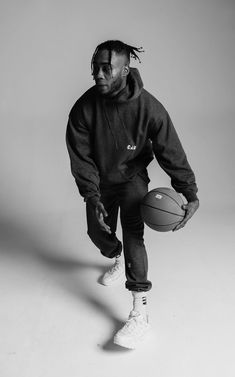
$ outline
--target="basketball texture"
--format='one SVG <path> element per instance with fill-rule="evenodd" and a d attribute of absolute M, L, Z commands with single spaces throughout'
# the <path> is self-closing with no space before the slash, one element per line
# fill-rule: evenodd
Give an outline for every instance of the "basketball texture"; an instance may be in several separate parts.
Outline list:
<path fill-rule="evenodd" d="M 174 190 L 170 188 L 165 187 L 161 187 L 152 190 L 147 193 L 141 203 L 141 212 L 144 223 L 151 228 L 157 231 L 161 232 L 165 232 L 173 230 L 183 219 L 185 215 L 185 211 L 181 207 L 184 203 L 184 202 L 180 195 Z"/>

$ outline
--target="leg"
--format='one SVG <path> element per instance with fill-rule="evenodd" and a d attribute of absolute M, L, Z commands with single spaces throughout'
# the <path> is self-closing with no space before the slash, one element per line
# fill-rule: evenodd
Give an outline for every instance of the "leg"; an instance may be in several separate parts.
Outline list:
<path fill-rule="evenodd" d="M 126 288 L 132 291 L 133 301 L 133 307 L 126 323 L 114 336 L 114 343 L 120 346 L 132 349 L 136 348 L 143 340 L 145 340 L 150 329 L 146 307 L 146 291 L 150 290 L 152 286 L 151 282 L 147 280 L 148 264 L 147 255 L 143 238 L 144 226 L 140 212 L 140 202 L 147 192 L 147 182 L 138 175 L 135 179 L 123 186 L 120 195 L 121 221 L 123 232 L 123 241 L 126 270 Z"/>
<path fill-rule="evenodd" d="M 147 280 L 148 262 L 143 236 L 144 232 L 144 225 L 141 217 L 140 208 L 140 202 L 146 194 L 148 190 L 147 182 L 141 177 L 138 174 L 132 181 L 124 184 L 120 192 L 121 221 L 123 233 L 123 242 L 126 270 L 126 288 L 132 291 L 142 291 L 142 292 L 150 290 L 152 286 L 151 282 Z"/>
<path fill-rule="evenodd" d="M 91 204 L 87 203 L 86 211 L 87 217 L 87 225 L 88 229 L 87 232 L 92 241 L 100 250 L 101 254 L 109 258 L 112 258 L 120 254 L 122 250 L 121 242 L 117 238 L 115 232 L 116 232 L 118 211 L 119 206 L 117 197 L 115 195 L 113 190 L 110 188 L 101 191 L 101 200 L 109 216 L 105 218 L 105 222 L 110 226 L 112 233 L 110 234 L 100 229 L 100 226 L 95 213 L 95 208 Z"/>

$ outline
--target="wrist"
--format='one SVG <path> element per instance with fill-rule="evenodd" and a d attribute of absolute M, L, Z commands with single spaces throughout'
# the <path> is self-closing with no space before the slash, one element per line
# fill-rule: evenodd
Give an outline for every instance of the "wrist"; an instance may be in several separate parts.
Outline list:
<path fill-rule="evenodd" d="M 186 199 L 188 203 L 191 202 L 193 202 L 198 201 L 199 203 L 199 199 L 196 194 L 197 193 L 192 192 L 188 192 L 183 194 Z"/>
<path fill-rule="evenodd" d="M 90 197 L 85 200 L 86 202 L 96 207 L 99 202 L 100 204 L 100 197 L 96 196 L 92 196 L 94 197 Z"/>

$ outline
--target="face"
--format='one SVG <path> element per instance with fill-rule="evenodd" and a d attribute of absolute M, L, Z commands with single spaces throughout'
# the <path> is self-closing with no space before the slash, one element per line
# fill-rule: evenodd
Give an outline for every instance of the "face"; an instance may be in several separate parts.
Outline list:
<path fill-rule="evenodd" d="M 109 50 L 100 50 L 96 55 L 93 64 L 93 77 L 96 83 L 96 87 L 99 93 L 105 96 L 114 96 L 121 90 L 126 86 L 126 78 L 129 72 L 129 68 L 127 63 L 127 59 L 125 55 L 117 54 L 113 51 L 111 57 L 111 67 L 109 61 Z"/>

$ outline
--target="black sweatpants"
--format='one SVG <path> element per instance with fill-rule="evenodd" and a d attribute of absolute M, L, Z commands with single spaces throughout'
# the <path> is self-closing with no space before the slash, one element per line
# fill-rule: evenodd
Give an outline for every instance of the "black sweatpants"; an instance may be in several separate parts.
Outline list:
<path fill-rule="evenodd" d="M 122 242 L 125 262 L 126 284 L 126 289 L 133 291 L 146 291 L 150 290 L 152 286 L 151 282 L 147 280 L 148 264 L 148 260 L 143 238 L 144 232 L 144 226 L 140 212 L 140 203 L 142 199 L 146 194 L 148 190 L 148 181 L 139 174 L 130 181 L 124 183 L 101 187 L 101 200 L 108 214 L 105 221 L 110 227 L 112 233 L 110 234 L 102 230 L 96 217 L 94 206 L 88 203 L 86 208 L 87 214 L 88 235 L 104 256 L 109 258 L 113 258 L 122 253 Z M 123 238 L 121 243 L 116 236 L 117 221 L 119 208 L 120 208 L 120 216 Z"/>

